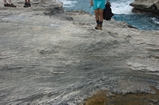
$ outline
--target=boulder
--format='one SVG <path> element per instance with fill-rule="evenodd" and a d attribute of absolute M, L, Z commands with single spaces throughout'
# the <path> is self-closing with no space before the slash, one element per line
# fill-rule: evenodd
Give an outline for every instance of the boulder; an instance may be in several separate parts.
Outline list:
<path fill-rule="evenodd" d="M 148 12 L 159 13 L 159 0 L 135 0 L 134 2 L 130 4 L 130 5 L 134 7 L 134 9 L 140 10 Z"/>

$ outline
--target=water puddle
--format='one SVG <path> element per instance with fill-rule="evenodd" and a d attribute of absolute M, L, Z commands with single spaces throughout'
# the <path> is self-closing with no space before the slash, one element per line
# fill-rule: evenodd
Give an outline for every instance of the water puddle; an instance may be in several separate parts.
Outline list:
<path fill-rule="evenodd" d="M 114 94 L 110 96 L 108 96 L 106 95 L 110 92 L 106 91 L 100 91 L 85 100 L 84 99 L 84 104 L 82 105 L 159 105 L 159 89 L 154 88 L 156 87 L 151 87 L 151 89 L 153 89 L 156 93 L 154 94 L 142 92 L 134 93 L 118 94 Z"/>

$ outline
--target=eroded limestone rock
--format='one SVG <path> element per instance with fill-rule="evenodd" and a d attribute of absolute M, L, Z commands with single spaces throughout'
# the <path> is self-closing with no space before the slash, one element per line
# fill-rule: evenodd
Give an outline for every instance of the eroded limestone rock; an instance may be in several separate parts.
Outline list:
<path fill-rule="evenodd" d="M 75 12 L 65 12 L 61 14 L 57 12 L 56 15 L 45 15 L 46 8 L 41 3 L 37 4 L 36 3 L 30 8 L 24 8 L 22 4 L 17 4 L 17 8 L 6 8 L 0 5 L 0 104 L 4 105 L 8 104 L 12 105 L 21 104 L 28 105 L 36 104 L 68 105 L 66 104 L 76 105 L 81 102 L 95 92 L 101 90 L 105 90 L 110 91 L 104 96 L 111 96 L 118 95 L 122 93 L 129 97 L 126 93 L 131 93 L 131 91 L 136 98 L 135 93 L 144 92 L 144 95 L 148 93 L 152 94 L 156 91 L 149 86 L 152 86 L 158 89 L 159 87 L 159 73 L 158 69 L 159 59 L 158 49 L 159 43 L 159 31 L 144 31 L 133 28 L 129 28 L 128 24 L 122 22 L 118 22 L 114 20 L 103 22 L 103 30 L 95 30 L 94 28 L 96 24 L 94 16 L 81 11 Z M 157 103 L 159 98 L 157 99 L 154 98 L 151 102 Z"/>
<path fill-rule="evenodd" d="M 133 6 L 136 10 L 137 9 L 145 11 L 149 11 L 155 13 L 159 14 L 157 13 L 159 13 L 159 0 L 135 0 L 134 2 L 129 5 Z"/>

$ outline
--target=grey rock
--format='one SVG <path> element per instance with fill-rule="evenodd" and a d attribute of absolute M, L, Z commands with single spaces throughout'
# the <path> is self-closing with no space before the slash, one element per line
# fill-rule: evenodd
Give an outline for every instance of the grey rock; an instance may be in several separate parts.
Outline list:
<path fill-rule="evenodd" d="M 158 49 L 159 43 L 159 31 L 144 31 L 133 28 L 129 28 L 129 25 L 123 22 L 118 22 L 114 20 L 103 22 L 103 30 L 95 30 L 96 23 L 94 18 L 95 17 L 81 11 L 75 12 L 68 12 L 60 13 L 55 10 L 55 14 L 46 15 L 43 13 L 47 10 L 47 6 L 40 4 L 35 4 L 30 8 L 22 8 L 19 3 L 16 9 L 0 7 L 0 82 L 0 104 L 4 105 L 28 104 L 32 105 L 41 104 L 61 105 L 64 104 L 76 105 L 84 99 L 102 88 L 109 90 L 113 93 L 122 93 L 135 92 L 139 91 L 153 93 L 155 92 L 148 87 L 153 86 L 159 89 L 159 65 L 158 67 L 159 61 Z"/>
<path fill-rule="evenodd" d="M 132 6 L 136 9 L 140 10 L 145 11 L 156 13 L 158 14 L 159 10 L 159 0 L 135 0 L 134 2 L 130 4 Z"/>

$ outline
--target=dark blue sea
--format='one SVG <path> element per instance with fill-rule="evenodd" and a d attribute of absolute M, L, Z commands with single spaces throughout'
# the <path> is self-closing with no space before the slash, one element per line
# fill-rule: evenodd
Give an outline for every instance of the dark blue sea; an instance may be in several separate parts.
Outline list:
<path fill-rule="evenodd" d="M 114 19 L 118 21 L 122 21 L 127 23 L 141 30 L 159 30 L 159 17 L 150 13 L 134 13 L 132 12 L 132 8 L 129 4 L 133 2 L 135 0 L 109 0 L 111 3 L 112 12 L 116 15 L 113 16 Z M 91 14 L 95 14 L 94 13 L 91 7 L 90 6 L 90 0 L 61 0 L 59 1 L 63 2 L 64 9 L 67 11 L 76 10 L 85 10 L 83 11 L 87 12 Z"/>

